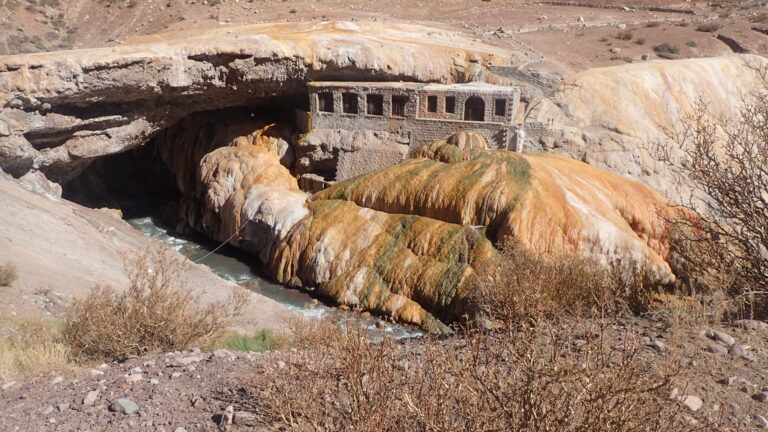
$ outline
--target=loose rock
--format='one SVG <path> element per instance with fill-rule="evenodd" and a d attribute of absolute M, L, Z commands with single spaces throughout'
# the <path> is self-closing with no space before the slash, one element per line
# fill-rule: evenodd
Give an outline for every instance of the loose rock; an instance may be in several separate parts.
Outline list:
<path fill-rule="evenodd" d="M 717 341 L 719 341 L 729 346 L 733 346 L 736 342 L 735 338 L 724 332 L 720 331 L 708 331 L 707 334 L 708 337 Z"/>
<path fill-rule="evenodd" d="M 88 406 L 92 406 L 95 402 L 99 396 L 100 392 L 99 390 L 94 390 L 87 393 L 83 400 L 83 405 Z"/>
<path fill-rule="evenodd" d="M 255 427 L 259 425 L 258 417 L 254 414 L 249 412 L 243 411 L 238 411 L 234 413 L 233 424 L 240 426 L 244 426 Z"/>
<path fill-rule="evenodd" d="M 126 398 L 119 398 L 114 401 L 110 407 L 112 411 L 121 413 L 129 415 L 138 411 L 139 407 L 136 403 Z"/>
<path fill-rule="evenodd" d="M 711 353 L 719 355 L 723 355 L 728 354 L 728 349 L 725 347 L 719 344 L 715 343 L 711 343 L 707 345 L 707 350 Z"/>
<path fill-rule="evenodd" d="M 231 404 L 225 408 L 222 414 L 221 418 L 219 422 L 219 426 L 221 430 L 225 430 L 228 426 L 232 424 L 234 419 L 234 408 Z"/>
<path fill-rule="evenodd" d="M 684 395 L 680 397 L 680 401 L 685 405 L 692 411 L 696 412 L 703 406 L 703 402 L 701 398 L 693 395 Z"/>

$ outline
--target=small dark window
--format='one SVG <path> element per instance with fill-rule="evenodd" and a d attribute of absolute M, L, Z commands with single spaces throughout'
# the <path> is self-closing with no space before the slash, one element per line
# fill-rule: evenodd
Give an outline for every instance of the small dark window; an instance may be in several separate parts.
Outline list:
<path fill-rule="evenodd" d="M 445 112 L 448 113 L 455 113 L 456 98 L 453 96 L 447 96 L 445 99 Z"/>
<path fill-rule="evenodd" d="M 498 116 L 505 116 L 506 112 L 506 100 L 504 99 L 495 99 L 495 115 Z"/>
<path fill-rule="evenodd" d="M 408 102 L 408 96 L 392 96 L 392 116 L 405 117 L 406 111 L 406 106 Z"/>
<path fill-rule="evenodd" d="M 342 93 L 343 112 L 351 114 L 359 114 L 358 105 L 358 95 L 354 93 Z"/>
<path fill-rule="evenodd" d="M 437 96 L 431 95 L 427 97 L 427 111 L 432 113 L 436 113 L 437 111 L 437 105 L 438 99 L 437 101 Z"/>
<path fill-rule="evenodd" d="M 333 94 L 328 92 L 327 92 L 317 94 L 319 107 L 319 111 L 328 112 L 334 112 L 334 101 Z"/>
<path fill-rule="evenodd" d="M 376 115 L 380 116 L 383 115 L 383 96 L 376 94 L 369 94 L 366 96 L 367 108 L 367 114 L 372 115 Z"/>
<path fill-rule="evenodd" d="M 479 97 L 474 96 L 467 99 L 465 103 L 464 120 L 471 121 L 484 121 L 485 108 L 485 104 L 483 100 Z"/>

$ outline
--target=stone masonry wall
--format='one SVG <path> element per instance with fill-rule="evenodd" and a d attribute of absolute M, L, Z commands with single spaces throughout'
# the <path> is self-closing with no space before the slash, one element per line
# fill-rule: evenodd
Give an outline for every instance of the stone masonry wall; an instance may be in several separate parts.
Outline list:
<path fill-rule="evenodd" d="M 449 87 L 443 90 L 433 85 L 427 85 L 422 88 L 416 88 L 405 85 L 401 87 L 386 87 L 378 86 L 374 83 L 356 83 L 348 85 L 335 85 L 330 88 L 310 87 L 310 119 L 309 130 L 318 129 L 330 129 L 356 131 L 366 130 L 387 132 L 408 141 L 411 149 L 432 141 L 442 139 L 456 131 L 473 131 L 483 134 L 491 145 L 501 148 L 508 148 L 510 138 L 513 134 L 511 124 L 518 109 L 520 92 L 517 88 L 510 94 L 508 89 L 497 91 L 474 91 L 470 89 L 458 91 Z M 481 97 L 485 105 L 485 121 L 464 121 L 464 107 L 466 100 L 473 96 Z M 383 96 L 383 115 L 372 115 L 367 113 L 367 97 L 370 94 Z M 404 96 L 408 98 L 404 118 L 392 115 L 392 96 Z M 357 95 L 358 114 L 343 112 L 343 93 L 353 93 Z M 320 112 L 318 93 L 332 92 L 333 96 L 334 112 Z M 495 116 L 495 99 L 504 99 L 506 103 L 505 116 Z M 428 95 L 437 95 L 437 112 L 427 112 Z M 455 97 L 455 113 L 445 113 L 445 101 L 447 96 Z"/>

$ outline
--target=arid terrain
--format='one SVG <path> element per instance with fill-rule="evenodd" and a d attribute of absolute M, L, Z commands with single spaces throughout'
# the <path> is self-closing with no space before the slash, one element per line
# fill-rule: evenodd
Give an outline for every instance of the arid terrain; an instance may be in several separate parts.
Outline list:
<path fill-rule="evenodd" d="M 4 43 L 0 41 L 0 53 L 6 54 L 116 45 L 130 41 L 135 36 L 162 32 L 270 22 L 308 22 L 334 20 L 427 23 L 468 33 L 479 40 L 515 49 L 531 49 L 545 58 L 541 68 L 566 74 L 594 67 L 641 60 L 643 55 L 654 57 L 653 47 L 667 43 L 679 49 L 678 53 L 665 53 L 672 57 L 703 57 L 748 52 L 766 52 L 768 19 L 760 3 L 740 2 L 727 3 L 650 1 L 624 2 L 616 0 L 591 3 L 583 1 L 584 7 L 567 6 L 562 2 L 525 2 L 505 0 L 480 1 L 442 0 L 435 2 L 388 0 L 374 3 L 354 0 L 282 1 L 243 0 L 197 1 L 180 0 L 110 1 L 73 0 L 67 1 L 45 0 L 36 1 L 6 0 L 0 21 Z"/>
<path fill-rule="evenodd" d="M 0 431 L 403 431 L 408 430 L 655 431 L 744 431 L 768 429 L 768 242 L 768 142 L 768 7 L 765 3 L 644 0 L 587 2 L 344 0 L 0 0 Z M 408 116 L 457 115 L 464 114 L 452 130 L 408 125 Z M 481 120 L 467 118 L 472 99 L 484 98 Z"/>

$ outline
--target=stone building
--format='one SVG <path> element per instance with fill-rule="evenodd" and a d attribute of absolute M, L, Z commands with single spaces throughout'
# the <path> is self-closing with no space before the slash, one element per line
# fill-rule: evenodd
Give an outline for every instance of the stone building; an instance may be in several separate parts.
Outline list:
<path fill-rule="evenodd" d="M 500 86 L 477 82 L 462 84 L 439 84 L 395 82 L 310 82 L 308 86 L 310 111 L 306 131 L 322 129 L 335 130 L 385 132 L 391 136 L 396 136 L 400 142 L 407 142 L 411 149 L 432 141 L 438 140 L 458 131 L 470 131 L 483 134 L 490 144 L 498 148 L 520 151 L 516 144 L 514 122 L 520 102 L 520 88 L 513 86 Z"/>

